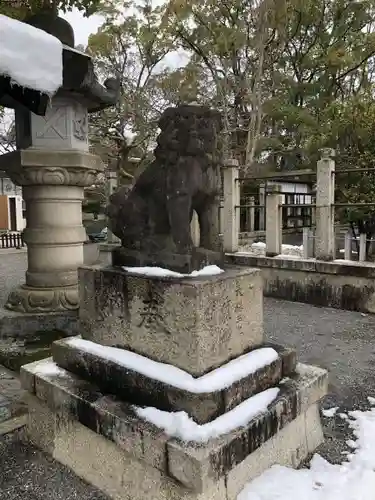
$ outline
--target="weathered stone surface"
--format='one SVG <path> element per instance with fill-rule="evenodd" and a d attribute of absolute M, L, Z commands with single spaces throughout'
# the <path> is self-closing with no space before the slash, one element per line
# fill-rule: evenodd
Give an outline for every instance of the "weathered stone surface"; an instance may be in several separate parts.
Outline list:
<path fill-rule="evenodd" d="M 28 408 L 25 403 L 24 398 L 26 391 L 22 389 L 18 378 L 15 374 L 0 366 L 0 436 L 13 431 L 25 425 L 27 421 Z"/>
<path fill-rule="evenodd" d="M 219 201 L 221 185 L 220 173 L 221 159 L 218 141 L 223 125 L 220 113 L 203 106 L 182 105 L 178 107 L 166 109 L 159 120 L 160 133 L 155 151 L 155 160 L 141 173 L 131 190 L 124 188 L 112 195 L 108 212 L 112 232 L 119 237 L 124 247 L 147 254 L 165 252 L 190 255 L 193 247 L 190 226 L 194 210 L 198 214 L 200 229 L 200 247 L 217 252 L 221 250 L 221 244 L 219 236 Z"/>
<path fill-rule="evenodd" d="M 56 417 L 49 408 L 39 402 L 35 397 L 30 397 L 30 405 L 31 411 L 28 428 L 30 440 L 52 455 L 87 481 L 93 484 L 116 500 L 163 500 L 236 500 L 238 494 L 249 480 L 253 479 L 275 463 L 282 465 L 295 467 L 313 450 L 306 441 L 309 431 L 309 424 L 318 427 L 321 423 L 315 404 L 307 414 L 301 414 L 220 480 L 201 493 L 186 489 L 155 469 L 149 467 L 143 461 L 135 459 L 129 452 L 120 448 L 76 421 L 69 421 L 61 416 L 57 425 Z M 50 440 L 46 439 L 42 443 L 42 438 L 50 436 Z M 316 420 L 311 420 L 314 415 Z M 316 440 L 315 445 L 320 443 Z"/>
<path fill-rule="evenodd" d="M 318 405 L 314 404 L 306 412 L 299 415 L 259 448 L 233 469 L 226 476 L 227 496 L 227 500 L 236 500 L 238 495 L 247 483 L 251 481 L 275 464 L 291 467 L 296 467 L 323 442 L 323 436 Z"/>
<path fill-rule="evenodd" d="M 53 341 L 73 335 L 78 334 L 78 315 L 77 311 L 70 311 L 55 313 L 22 313 L 0 309 L 0 363 L 9 369 L 18 371 L 22 365 L 39 359 L 43 359 L 49 356 L 51 352 L 51 345 Z"/>
<path fill-rule="evenodd" d="M 106 396 L 93 384 L 62 370 L 60 374 L 49 374 L 40 372 L 40 361 L 21 367 L 21 381 L 25 389 L 36 396 L 37 400 L 48 406 L 56 415 L 67 420 L 76 420 L 81 424 L 116 444 L 122 449 L 127 451 L 137 458 L 141 459 L 151 466 L 165 471 L 167 458 L 166 451 L 166 442 L 168 438 L 161 430 L 141 419 L 136 415 L 131 404 L 121 401 L 114 396 Z M 52 361 L 51 358 L 45 361 Z"/>
<path fill-rule="evenodd" d="M 374 264 L 360 263 L 326 262 L 313 260 L 260 257 L 230 254 L 226 256 L 226 263 L 238 265 L 253 266 L 261 269 L 264 280 L 264 295 L 279 298 L 321 306 L 326 306 L 341 309 L 371 313 L 375 313 L 375 288 L 374 284 L 375 268 Z"/>
<path fill-rule="evenodd" d="M 278 353 L 282 361 L 282 377 L 288 377 L 294 373 L 296 368 L 297 362 L 297 357 L 296 350 L 292 348 L 282 345 L 269 342 L 264 342 L 261 347 L 270 347 L 275 349 Z"/>
<path fill-rule="evenodd" d="M 298 364 L 296 375 L 282 384 L 280 394 L 264 413 L 255 418 L 243 428 L 203 444 L 183 443 L 167 436 L 154 426 L 136 416 L 130 405 L 118 401 L 113 397 L 108 396 L 104 397 L 97 387 L 62 370 L 60 375 L 56 374 L 49 375 L 37 365 L 26 365 L 22 369 L 35 377 L 35 396 L 44 402 L 53 413 L 68 421 L 76 421 L 100 435 L 115 443 L 129 454 L 179 481 L 188 489 L 201 493 L 208 490 L 272 438 L 277 442 L 278 432 L 305 412 L 326 393 L 327 372 L 321 369 Z M 312 413 L 309 418 L 315 421 L 314 431 L 310 441 L 310 447 L 319 440 L 319 424 Z M 295 455 L 296 464 L 307 454 L 301 452 Z M 153 454 L 149 455 L 150 448 L 154 450 Z M 28 388 L 33 386 L 28 381 Z M 306 407 L 307 400 L 310 407 Z M 310 397 L 306 398 L 308 392 Z"/>
<path fill-rule="evenodd" d="M 27 339 L 32 342 L 38 343 L 39 339 L 43 334 L 48 336 L 50 333 L 59 331 L 66 333 L 62 336 L 74 335 L 78 334 L 78 315 L 77 311 L 70 311 L 54 313 L 19 313 L 0 308 L 0 339 Z M 51 339 L 51 344 L 57 337 Z"/>
<path fill-rule="evenodd" d="M 53 360 L 64 369 L 96 384 L 103 393 L 117 395 L 123 400 L 142 406 L 153 406 L 165 411 L 186 411 L 197 423 L 205 423 L 232 409 L 249 397 L 278 384 L 282 378 L 294 372 L 296 365 L 296 359 L 292 351 L 269 345 L 277 350 L 280 349 L 280 357 L 272 363 L 247 376 L 228 387 L 219 391 L 199 394 L 180 389 L 146 376 L 124 367 L 119 364 L 71 345 L 65 340 L 55 342 L 52 346 Z M 294 360 L 294 365 L 287 361 L 291 356 Z M 283 364 L 287 366 L 288 371 L 282 371 Z"/>
<path fill-rule="evenodd" d="M 282 388 L 276 400 L 271 404 L 266 412 L 251 421 L 245 428 L 237 430 L 217 440 L 213 440 L 204 446 L 190 445 L 173 441 L 168 442 L 168 455 L 169 473 L 187 487 L 195 489 L 204 489 L 224 475 L 227 475 L 272 438 L 277 444 L 279 433 L 282 429 L 308 410 L 304 403 L 307 393 L 311 394 L 310 401 L 312 405 L 320 400 L 327 392 L 327 371 L 318 368 L 299 364 L 297 368 L 297 374 L 280 387 Z M 296 464 L 303 459 L 296 456 Z M 318 431 L 315 425 L 315 437 Z M 321 384 L 323 378 L 326 384 Z M 299 376 L 302 370 L 303 376 Z"/>
<path fill-rule="evenodd" d="M 195 278 L 164 278 L 140 276 L 117 269 L 98 266 L 80 268 L 80 332 L 83 338 L 105 345 L 125 348 L 156 360 L 174 365 L 187 371 L 195 376 L 199 376 L 252 348 L 261 344 L 263 339 L 262 279 L 257 269 L 230 268 L 220 275 Z"/>
<path fill-rule="evenodd" d="M 31 396 L 29 402 L 30 411 L 28 429 L 28 435 L 31 441 L 61 463 L 67 466 L 79 476 L 103 491 L 111 498 L 117 500 L 226 500 L 225 478 L 224 477 L 209 490 L 202 493 L 190 491 L 185 488 L 161 471 L 138 459 L 131 453 L 132 449 L 121 448 L 112 441 L 91 430 L 77 421 L 68 419 L 65 414 L 57 415 L 35 397 Z"/>

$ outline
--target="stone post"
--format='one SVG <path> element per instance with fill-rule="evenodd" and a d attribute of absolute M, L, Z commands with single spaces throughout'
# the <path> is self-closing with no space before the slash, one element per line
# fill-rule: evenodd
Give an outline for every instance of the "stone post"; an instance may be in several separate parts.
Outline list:
<path fill-rule="evenodd" d="M 268 186 L 266 200 L 266 256 L 272 257 L 282 253 L 282 213 L 281 209 L 282 203 L 282 196 L 280 193 L 280 186 L 276 185 Z"/>
<path fill-rule="evenodd" d="M 225 252 L 238 252 L 239 234 L 239 209 L 240 199 L 239 170 L 238 160 L 232 159 L 227 161 L 223 166 L 223 184 L 224 198 L 222 220 L 223 224 L 222 228 L 223 238 L 223 246 Z"/>
<path fill-rule="evenodd" d="M 106 173 L 106 177 L 107 181 L 106 186 L 107 193 L 106 194 L 108 202 L 110 197 L 118 188 L 118 179 L 117 172 L 112 170 L 108 170 Z M 111 244 L 120 243 L 120 239 L 110 231 L 108 227 L 107 234 L 107 242 Z M 108 225 L 108 217 L 107 219 L 107 227 Z"/>
<path fill-rule="evenodd" d="M 263 183 L 259 185 L 259 206 L 260 204 L 259 213 L 259 230 L 264 232 L 265 228 L 265 222 L 266 216 L 265 212 L 266 196 L 266 185 L 267 184 Z"/>
<path fill-rule="evenodd" d="M 8 172 L 14 181 L 23 187 L 24 198 L 26 203 L 26 214 L 27 226 L 24 233 L 24 239 L 27 245 L 28 267 L 26 274 L 26 283 L 10 293 L 6 306 L 9 309 L 20 312 L 55 312 L 78 309 L 78 281 L 77 268 L 83 264 L 83 244 L 86 239 L 86 233 L 82 223 L 82 202 L 84 195 L 84 188 L 93 184 L 97 174 L 102 168 L 102 163 L 99 157 L 88 152 L 88 108 L 77 99 L 66 95 L 53 98 L 45 116 L 38 116 L 32 113 L 16 110 L 17 141 L 28 146 L 13 153 L 11 168 L 8 164 Z"/>
<path fill-rule="evenodd" d="M 334 160 L 335 152 L 333 149 L 323 149 L 321 158 L 317 164 L 317 180 L 316 203 L 316 259 L 328 261 L 334 259 L 334 217 L 333 213 L 334 195 L 334 178 L 335 164 Z"/>
<path fill-rule="evenodd" d="M 365 233 L 361 233 L 359 236 L 359 262 L 363 262 L 366 261 L 366 250 L 367 236 Z"/>
<path fill-rule="evenodd" d="M 247 216 L 248 224 L 248 230 L 249 232 L 253 232 L 255 228 L 255 198 L 256 197 L 253 196 L 249 197 L 249 205 L 250 205 L 247 210 L 247 212 L 248 218 Z"/>
<path fill-rule="evenodd" d="M 352 234 L 350 230 L 349 230 L 345 233 L 344 246 L 344 259 L 349 261 L 352 260 Z"/>
<path fill-rule="evenodd" d="M 308 227 L 303 227 L 303 257 L 306 258 L 310 258 L 314 257 L 314 235 L 312 230 Z"/>

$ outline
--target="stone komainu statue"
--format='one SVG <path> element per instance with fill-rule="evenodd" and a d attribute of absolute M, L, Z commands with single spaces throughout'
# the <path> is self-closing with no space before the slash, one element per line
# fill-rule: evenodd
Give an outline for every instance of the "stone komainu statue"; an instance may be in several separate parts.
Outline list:
<path fill-rule="evenodd" d="M 112 232 L 121 239 L 123 247 L 134 250 L 149 252 L 164 251 L 181 254 L 190 254 L 193 245 L 190 228 L 193 211 L 198 214 L 200 229 L 200 247 L 208 250 L 221 251 L 219 235 L 219 203 L 221 188 L 221 159 L 218 147 L 218 137 L 222 129 L 221 115 L 217 112 L 205 107 L 189 105 L 183 105 L 176 108 L 168 108 L 160 118 L 159 125 L 161 132 L 158 137 L 155 152 L 155 159 L 140 175 L 131 189 L 123 188 L 112 195 L 107 212 Z"/>

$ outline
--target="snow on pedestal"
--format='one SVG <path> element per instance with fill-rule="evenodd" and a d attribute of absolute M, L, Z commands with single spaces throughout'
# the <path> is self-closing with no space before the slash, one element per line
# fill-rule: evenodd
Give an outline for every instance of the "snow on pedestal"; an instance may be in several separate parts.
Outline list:
<path fill-rule="evenodd" d="M 130 273 L 135 274 L 146 276 L 161 277 L 173 277 L 177 278 L 186 277 L 194 277 L 213 276 L 225 272 L 216 265 L 210 265 L 198 270 L 194 271 L 188 274 L 185 274 L 170 270 L 158 267 L 144 266 L 146 267 L 129 267 L 123 266 L 124 270 Z"/>
<path fill-rule="evenodd" d="M 199 425 L 190 418 L 186 412 L 178 412 L 172 413 L 159 410 L 156 408 L 135 408 L 137 415 L 164 430 L 167 435 L 178 438 L 185 442 L 205 442 L 231 432 L 248 424 L 252 419 L 265 412 L 270 404 L 274 401 L 279 393 L 279 388 L 270 388 L 246 400 L 232 410 L 220 416 L 216 419 L 203 425 Z"/>
<path fill-rule="evenodd" d="M 243 355 L 198 378 L 194 378 L 191 374 L 172 365 L 158 362 L 130 351 L 101 345 L 92 342 L 77 338 L 73 338 L 66 341 L 70 346 L 80 348 L 85 352 L 96 354 L 101 359 L 113 361 L 124 367 L 135 371 L 141 374 L 177 388 L 197 394 L 219 391 L 226 388 L 262 368 L 272 363 L 278 359 L 278 354 L 274 348 L 260 348 Z"/>

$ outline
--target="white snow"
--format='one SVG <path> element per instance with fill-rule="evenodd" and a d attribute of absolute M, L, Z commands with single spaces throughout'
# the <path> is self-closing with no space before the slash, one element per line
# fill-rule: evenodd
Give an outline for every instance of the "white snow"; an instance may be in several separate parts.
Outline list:
<path fill-rule="evenodd" d="M 177 272 L 162 268 L 158 267 L 127 267 L 123 266 L 124 270 L 133 274 L 148 276 L 159 277 L 183 277 L 183 274 Z"/>
<path fill-rule="evenodd" d="M 333 418 L 335 416 L 338 409 L 338 407 L 335 407 L 327 409 L 322 409 L 322 413 L 324 417 L 329 418 Z"/>
<path fill-rule="evenodd" d="M 345 249 L 340 249 L 339 252 L 341 253 L 345 253 Z M 352 254 L 356 254 L 359 252 L 352 250 L 351 254 L 352 252 Z"/>
<path fill-rule="evenodd" d="M 288 500 L 295 498 L 306 500 L 374 500 L 375 496 L 375 407 L 370 410 L 365 412 L 358 411 L 348 412 L 351 419 L 347 421 L 353 430 L 356 438 L 356 447 L 353 452 L 346 457 L 346 461 L 339 465 L 331 464 L 319 455 L 314 455 L 309 469 L 296 470 L 276 464 L 246 486 L 242 492 L 238 495 L 237 500 Z"/>
<path fill-rule="evenodd" d="M 275 257 L 275 258 L 288 259 L 301 259 L 302 257 L 302 255 L 284 254 L 280 254 L 276 256 Z"/>
<path fill-rule="evenodd" d="M 253 247 L 251 248 L 258 249 L 264 249 L 265 251 L 266 247 L 266 243 L 262 242 L 254 242 L 251 246 Z"/>
<path fill-rule="evenodd" d="M 215 265 L 208 265 L 210 266 L 206 266 L 200 270 L 196 271 L 184 276 L 188 276 L 197 277 L 200 276 L 208 276 L 220 274 L 224 272 L 225 271 Z"/>
<path fill-rule="evenodd" d="M 49 359 L 45 360 L 43 360 L 37 363 L 33 368 L 33 373 L 35 374 L 48 375 L 53 375 L 66 376 L 67 374 L 66 370 L 63 369 L 59 367 L 56 363 Z"/>
<path fill-rule="evenodd" d="M 184 441 L 205 442 L 210 439 L 215 438 L 230 432 L 247 424 L 254 418 L 264 412 L 277 396 L 279 392 L 279 388 L 272 388 L 255 395 L 248 399 L 227 413 L 206 424 L 200 425 L 195 422 L 188 416 L 186 412 L 175 412 L 171 413 L 163 411 L 150 407 L 144 408 L 134 407 L 138 416 L 152 423 L 163 430 L 167 435 L 178 438 Z"/>
<path fill-rule="evenodd" d="M 70 345 L 109 360 L 127 368 L 159 381 L 180 389 L 195 393 L 203 393 L 219 391 L 230 386 L 234 383 L 251 374 L 263 367 L 270 364 L 278 358 L 277 352 L 272 348 L 260 348 L 243 355 L 212 371 L 198 378 L 195 378 L 187 372 L 174 366 L 154 361 L 141 355 L 122 349 L 99 345 L 93 342 L 76 338 L 72 338 L 66 341 Z"/>
<path fill-rule="evenodd" d="M 340 419 L 344 420 L 348 420 L 349 417 L 348 416 L 346 413 L 339 413 L 338 415 Z"/>
<path fill-rule="evenodd" d="M 367 399 L 370 405 L 375 406 L 375 399 L 374 397 L 368 396 Z"/>
<path fill-rule="evenodd" d="M 123 269 L 129 273 L 147 276 L 158 277 L 189 277 L 210 276 L 220 274 L 225 272 L 216 265 L 209 265 L 197 271 L 193 271 L 192 273 L 188 274 L 184 274 L 167 269 L 162 268 L 158 267 L 127 267 L 123 266 Z"/>
<path fill-rule="evenodd" d="M 265 255 L 266 249 L 266 244 L 263 242 L 255 242 L 250 245 L 241 245 L 238 254 L 249 254 L 262 256 Z M 282 258 L 292 258 L 290 257 L 299 258 L 303 258 L 303 246 L 298 246 L 283 244 L 281 254 L 277 257 Z"/>
<path fill-rule="evenodd" d="M 352 449 L 356 449 L 358 446 L 357 442 L 353 440 L 350 439 L 346 441 L 347 446 L 351 448 Z"/>
<path fill-rule="evenodd" d="M 53 95 L 62 84 L 62 43 L 55 37 L 24 23 L 0 14 L 0 75 L 4 75 L 10 77 L 12 82 L 24 87 Z"/>

